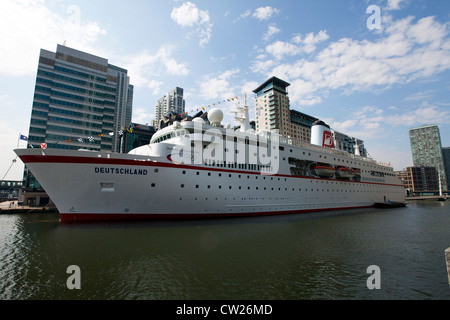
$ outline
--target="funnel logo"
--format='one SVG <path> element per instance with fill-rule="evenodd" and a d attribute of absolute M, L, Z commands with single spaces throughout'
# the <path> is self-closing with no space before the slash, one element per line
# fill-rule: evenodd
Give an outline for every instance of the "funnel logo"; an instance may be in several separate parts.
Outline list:
<path fill-rule="evenodd" d="M 323 134 L 323 147 L 334 148 L 334 144 L 331 132 L 327 131 L 324 131 Z"/>

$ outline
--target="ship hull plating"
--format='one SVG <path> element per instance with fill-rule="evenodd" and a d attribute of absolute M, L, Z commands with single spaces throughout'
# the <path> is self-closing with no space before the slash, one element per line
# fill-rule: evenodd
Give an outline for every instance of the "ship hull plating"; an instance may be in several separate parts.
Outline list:
<path fill-rule="evenodd" d="M 191 165 L 177 164 L 150 157 L 134 155 L 116 155 L 107 153 L 74 151 L 19 149 L 15 151 L 50 196 L 60 213 L 61 221 L 133 219 L 179 219 L 290 214 L 297 213 L 371 207 L 376 203 L 388 201 L 404 202 L 404 190 L 401 184 L 341 180 L 329 178 L 305 176 L 295 176 L 284 173 L 268 175 L 255 171 L 208 167 L 203 165 Z"/>

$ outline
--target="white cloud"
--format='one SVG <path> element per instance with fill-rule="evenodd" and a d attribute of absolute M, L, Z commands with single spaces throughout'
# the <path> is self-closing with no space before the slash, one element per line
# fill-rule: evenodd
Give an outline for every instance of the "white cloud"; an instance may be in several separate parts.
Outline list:
<path fill-rule="evenodd" d="M 400 4 L 403 2 L 405 2 L 405 0 L 387 0 L 388 4 L 386 9 L 389 10 L 400 10 Z"/>
<path fill-rule="evenodd" d="M 210 39 L 212 32 L 212 26 L 214 26 L 210 22 L 209 12 L 206 10 L 202 10 L 198 9 L 196 5 L 188 1 L 183 4 L 179 7 L 173 9 L 171 13 L 171 17 L 173 21 L 184 27 L 196 27 L 196 31 L 200 37 L 199 43 L 202 47 L 208 43 Z"/>
<path fill-rule="evenodd" d="M 141 108 L 134 108 L 133 111 L 133 117 L 132 121 L 135 123 L 139 123 L 144 124 L 148 123 L 150 126 L 154 118 L 154 114 L 153 113 L 149 113 L 147 109 Z"/>
<path fill-rule="evenodd" d="M 315 33 L 309 33 L 302 42 L 304 46 L 303 49 L 305 52 L 310 53 L 314 52 L 316 49 L 316 45 L 321 42 L 325 41 L 329 39 L 329 37 L 326 31 L 327 30 L 322 30 L 316 35 L 313 34 Z"/>
<path fill-rule="evenodd" d="M 267 74 L 269 74 L 271 69 L 276 65 L 276 62 L 273 60 L 255 60 L 250 67 L 251 70 L 256 73 Z M 264 55 L 260 55 L 260 59 L 262 57 L 266 57 Z"/>
<path fill-rule="evenodd" d="M 432 97 L 433 95 L 437 90 L 423 90 L 425 91 L 416 92 L 410 95 L 403 100 L 410 101 L 414 101 L 428 99 Z"/>
<path fill-rule="evenodd" d="M 290 92 L 291 102 L 309 105 L 320 102 L 330 90 L 340 89 L 348 94 L 357 91 L 377 89 L 383 89 L 400 84 L 408 83 L 417 79 L 428 78 L 450 68 L 450 43 L 448 25 L 440 23 L 433 17 L 423 18 L 417 21 L 412 16 L 396 21 L 387 18 L 385 28 L 374 41 L 343 38 L 327 44 L 329 37 L 325 30 L 316 34 L 310 33 L 305 36 L 297 35 L 288 42 L 277 41 L 265 47 L 267 53 L 271 54 L 276 59 L 265 58 L 261 55 L 251 63 L 251 70 L 269 77 L 273 75 L 291 82 Z M 324 48 L 313 56 L 308 57 L 304 54 L 316 49 L 320 42 Z M 291 58 L 297 55 L 301 56 L 296 61 Z M 286 59 L 290 58 L 290 62 L 283 62 L 281 58 Z"/>
<path fill-rule="evenodd" d="M 30 75 L 36 72 L 37 59 L 41 48 L 54 51 L 57 44 L 66 41 L 68 46 L 99 55 L 95 45 L 100 36 L 105 35 L 106 31 L 96 22 L 83 22 L 82 13 L 79 7 L 73 5 L 66 8 L 65 14 L 59 14 L 50 10 L 42 0 L 31 1 L 21 0 L 2 0 L 2 8 L 0 12 L 0 52 L 0 60 L 9 62 L 0 64 L 0 73 L 13 76 Z"/>
<path fill-rule="evenodd" d="M 255 10 L 252 16 L 258 19 L 259 20 L 267 20 L 271 18 L 274 15 L 279 13 L 279 9 L 268 6 L 264 7 L 260 7 Z"/>
<path fill-rule="evenodd" d="M 289 94 L 292 105 L 307 106 L 314 105 L 322 102 L 322 97 L 315 94 L 316 90 L 317 90 L 315 86 L 312 82 L 306 81 L 302 79 L 297 79 L 293 81 L 292 80 Z M 275 75 L 278 73 L 274 73 Z"/>
<path fill-rule="evenodd" d="M 264 7 L 260 7 L 254 10 L 255 11 L 248 9 L 237 18 L 233 21 L 235 23 L 241 19 L 245 19 L 250 16 L 257 19 L 261 21 L 268 20 L 275 14 L 279 14 L 280 10 L 279 9 L 268 6 Z"/>
<path fill-rule="evenodd" d="M 277 59 L 281 59 L 284 55 L 296 55 L 300 53 L 301 52 L 301 48 L 296 45 L 286 42 L 280 41 L 276 41 L 266 47 L 266 51 Z"/>
<path fill-rule="evenodd" d="M 350 120 L 345 120 L 341 122 L 333 122 L 333 129 L 334 129 L 340 132 L 348 132 L 348 130 L 358 124 L 358 120 L 352 119 L 348 119 Z"/>
<path fill-rule="evenodd" d="M 250 101 L 250 98 L 253 91 L 255 89 L 261 84 L 255 81 L 247 81 L 249 82 L 245 82 L 242 86 L 240 94 L 241 93 L 246 93 L 247 95 L 247 101 Z"/>
<path fill-rule="evenodd" d="M 301 35 L 297 35 L 293 37 L 291 42 L 277 41 L 267 46 L 266 47 L 266 51 L 278 59 L 282 59 L 284 55 L 292 56 L 297 55 L 303 52 L 308 53 L 313 53 L 316 49 L 316 45 L 320 43 L 329 39 L 329 37 L 326 31 L 322 30 L 317 34 L 311 33 L 307 34 L 303 39 Z M 267 35 L 269 34 L 271 35 L 277 33 L 279 29 L 272 30 L 272 34 L 270 34 L 270 25 Z"/>
<path fill-rule="evenodd" d="M 431 105 L 426 102 L 422 104 L 422 106 L 414 110 L 407 112 L 386 117 L 385 121 L 393 125 L 398 125 L 411 126 L 425 124 L 450 124 L 450 111 L 445 109 L 439 109 L 436 105 Z"/>
<path fill-rule="evenodd" d="M 450 124 L 450 111 L 445 106 L 441 108 L 435 105 L 431 105 L 425 102 L 418 108 L 405 110 L 392 106 L 385 108 L 375 106 L 353 107 L 354 112 L 349 108 L 345 108 L 346 116 L 343 121 L 336 121 L 333 119 L 326 119 L 327 123 L 336 130 L 363 140 L 370 156 L 380 161 L 390 162 L 397 170 L 412 165 L 409 147 L 408 128 L 427 123 L 441 126 Z"/>
<path fill-rule="evenodd" d="M 149 82 L 148 80 L 147 87 L 154 90 L 152 90 L 153 95 L 158 95 L 161 91 L 160 87 L 164 84 L 162 81 L 150 80 Z"/>
<path fill-rule="evenodd" d="M 174 49 L 172 46 L 162 46 L 156 53 L 152 54 L 145 51 L 136 55 L 123 57 L 121 64 L 127 69 L 133 84 L 138 87 L 146 86 L 158 91 L 159 89 L 160 82 L 154 80 L 154 76 L 174 75 L 181 76 L 185 76 L 190 73 L 186 64 L 178 62 L 171 56 Z"/>
<path fill-rule="evenodd" d="M 415 40 L 416 43 L 421 45 L 428 44 L 431 48 L 435 49 L 441 46 L 443 41 L 448 33 L 448 24 L 441 24 L 433 19 L 435 17 L 426 17 L 419 20 L 416 25 L 411 25 L 407 32 L 408 36 Z"/>
<path fill-rule="evenodd" d="M 235 23 L 240 20 L 243 19 L 244 19 L 251 15 L 252 11 L 248 9 L 249 10 L 247 10 L 232 22 Z"/>
<path fill-rule="evenodd" d="M 200 84 L 200 96 L 206 100 L 228 98 L 235 96 L 241 92 L 236 92 L 236 89 L 231 80 L 234 76 L 241 71 L 237 68 L 234 69 L 228 70 L 217 76 L 205 76 Z"/>
<path fill-rule="evenodd" d="M 266 41 L 269 41 L 272 37 L 274 35 L 280 32 L 280 29 L 278 28 L 273 24 L 272 24 L 268 26 L 268 28 L 267 32 L 263 35 L 263 39 Z"/>
<path fill-rule="evenodd" d="M 167 69 L 168 74 L 175 75 L 187 75 L 189 72 L 185 64 L 181 63 L 178 63 L 175 59 L 171 58 L 166 58 L 163 62 Z"/>
<path fill-rule="evenodd" d="M 198 23 L 200 19 L 200 11 L 196 6 L 196 5 L 190 2 L 186 2 L 179 7 L 177 8 L 173 8 L 172 12 L 171 13 L 171 18 L 176 22 L 182 26 L 186 27 L 187 26 L 191 26 L 191 27 Z"/>
<path fill-rule="evenodd" d="M 450 124 L 450 111 L 425 102 L 420 107 L 406 112 L 389 107 L 385 110 L 379 107 L 373 106 L 365 106 L 361 108 L 354 108 L 354 112 L 347 112 L 349 120 L 340 121 L 330 121 L 330 125 L 336 130 L 364 140 L 374 138 L 389 138 L 392 128 L 404 127 L 408 128 L 426 123 L 442 125 L 446 124 Z"/>
<path fill-rule="evenodd" d="M 247 92 L 247 102 L 251 101 L 252 92 L 259 84 L 255 81 L 249 81 L 239 84 L 237 80 L 240 76 L 240 68 L 234 68 L 217 75 L 209 75 L 203 76 L 201 81 L 199 81 L 199 97 L 205 100 L 204 107 L 209 106 L 212 108 L 220 108 L 223 112 L 224 116 L 223 123 L 235 123 L 233 114 L 230 112 L 236 108 L 235 107 L 236 103 L 243 104 L 243 94 Z M 194 113 L 201 110 L 202 105 L 196 105 L 194 106 L 189 106 L 185 109 L 190 113 Z M 234 97 L 238 97 L 238 100 L 230 100 Z M 206 109 L 207 112 L 210 109 Z"/>

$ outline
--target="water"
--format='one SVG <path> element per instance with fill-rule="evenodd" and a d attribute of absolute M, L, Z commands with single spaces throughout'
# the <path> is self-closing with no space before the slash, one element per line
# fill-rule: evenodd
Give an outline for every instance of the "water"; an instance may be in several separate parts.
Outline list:
<path fill-rule="evenodd" d="M 409 203 L 408 207 L 395 209 L 370 209 L 282 216 L 199 221 L 162 221 L 74 224 L 59 224 L 57 214 L 24 214 L 0 216 L 0 299 L 26 300 L 31 299 L 147 299 L 162 300 L 232 299 L 236 300 L 263 299 L 277 300 L 322 299 L 450 299 L 450 291 L 446 268 L 444 250 L 450 246 L 450 202 L 420 201 Z M 67 286 L 67 267 L 77 265 L 80 269 L 81 289 L 69 290 Z M 381 290 L 369 290 L 366 283 L 370 275 L 366 269 L 372 265 L 379 265 Z"/>

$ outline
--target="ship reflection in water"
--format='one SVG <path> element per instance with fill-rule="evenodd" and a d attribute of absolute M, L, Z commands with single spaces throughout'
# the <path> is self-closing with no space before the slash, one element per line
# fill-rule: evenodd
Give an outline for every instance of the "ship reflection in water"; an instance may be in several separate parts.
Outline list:
<path fill-rule="evenodd" d="M 61 225 L 57 214 L 0 215 L 0 299 L 252 299 L 449 299 L 450 295 L 444 259 L 444 250 L 450 246 L 450 227 L 449 202 L 419 201 L 409 203 L 407 207 L 391 209 L 361 209 L 333 212 L 311 213 L 267 217 L 181 221 L 110 222 Z M 81 290 L 69 290 L 65 284 L 69 276 L 66 271 L 71 264 L 80 267 Z M 381 272 L 381 289 L 368 290 L 367 283 L 367 267 L 377 265 Z"/>

